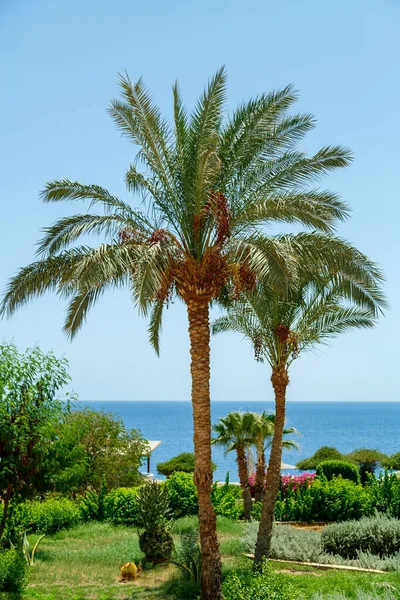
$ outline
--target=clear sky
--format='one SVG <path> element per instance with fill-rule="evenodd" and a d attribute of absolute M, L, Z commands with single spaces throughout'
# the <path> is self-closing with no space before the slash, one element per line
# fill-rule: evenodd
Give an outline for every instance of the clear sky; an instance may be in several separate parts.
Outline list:
<path fill-rule="evenodd" d="M 165 113 L 171 114 L 171 84 L 177 77 L 188 105 L 192 105 L 210 75 L 224 63 L 229 71 L 229 108 L 252 95 L 294 82 L 301 95 L 297 109 L 315 113 L 319 126 L 305 141 L 304 148 L 310 152 L 325 144 L 343 144 L 352 147 L 356 158 L 352 166 L 325 179 L 323 185 L 340 193 L 353 209 L 352 217 L 337 230 L 385 268 L 391 310 L 375 330 L 347 334 L 319 352 L 300 358 L 292 368 L 289 400 L 400 400 L 398 371 L 400 330 L 399 236 L 400 210 L 399 186 L 400 96 L 399 70 L 400 56 L 400 6 L 397 0 L 337 0 L 331 3 L 318 0 L 189 1 L 81 0 L 0 0 L 0 200 L 1 204 L 0 257 L 0 290 L 19 267 L 33 260 L 40 229 L 62 215 L 80 211 L 78 205 L 41 205 L 38 196 L 46 181 L 63 177 L 99 184 L 128 200 L 122 179 L 134 153 L 134 147 L 120 137 L 106 111 L 109 100 L 117 95 L 117 73 L 126 69 L 133 80 L 143 75 Z M 166 312 L 160 360 L 147 343 L 147 323 L 138 317 L 127 292 L 105 295 L 74 342 L 67 342 L 61 331 L 64 307 L 52 294 L 23 307 L 12 320 L 0 322 L 0 339 L 14 339 L 21 349 L 35 343 L 69 357 L 75 390 L 83 400 L 182 400 L 190 397 L 187 321 L 183 305 L 175 304 Z M 268 367 L 255 363 L 248 344 L 232 334 L 212 339 L 212 397 L 216 400 L 271 400 Z"/>

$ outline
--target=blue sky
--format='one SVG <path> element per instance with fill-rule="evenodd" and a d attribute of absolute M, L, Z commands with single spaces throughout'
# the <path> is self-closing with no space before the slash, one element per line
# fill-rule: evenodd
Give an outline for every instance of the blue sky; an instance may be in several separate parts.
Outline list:
<path fill-rule="evenodd" d="M 0 179 L 1 183 L 0 290 L 19 267 L 33 260 L 40 229 L 73 209 L 67 205 L 41 205 L 38 195 L 47 180 L 63 177 L 99 184 L 128 200 L 122 178 L 134 154 L 134 147 L 120 137 L 105 110 L 110 100 L 117 95 L 117 73 L 126 69 L 133 80 L 142 75 L 165 113 L 171 114 L 171 83 L 178 78 L 187 103 L 191 107 L 210 75 L 224 63 L 229 70 L 228 109 L 256 93 L 294 83 L 301 94 L 297 109 L 315 113 L 319 125 L 306 140 L 303 148 L 310 152 L 327 143 L 350 145 L 356 157 L 352 166 L 325 179 L 323 185 L 337 191 L 352 206 L 352 217 L 337 230 L 385 268 L 391 310 L 375 330 L 346 335 L 316 353 L 300 358 L 292 367 L 289 400 L 400 401 L 397 373 L 400 331 L 399 236 L 400 210 L 398 174 L 400 128 L 399 111 L 400 5 L 394 0 L 362 0 L 327 2 L 312 0 L 277 2 L 254 0 L 250 3 L 205 0 L 200 2 L 113 0 L 58 0 L 0 0 Z M 12 320 L 0 322 L 0 339 L 14 339 L 21 349 L 35 343 L 69 357 L 74 386 L 81 399 L 114 400 L 182 400 L 190 398 L 187 322 L 184 307 L 175 303 L 166 313 L 160 360 L 147 343 L 147 323 L 138 317 L 128 295 L 120 292 L 104 296 L 73 343 L 67 342 L 61 331 L 64 307 L 54 295 L 43 297 L 20 310 Z M 229 335 L 212 339 L 212 397 L 216 400 L 271 400 L 268 367 L 255 363 L 249 346 L 237 336 Z"/>

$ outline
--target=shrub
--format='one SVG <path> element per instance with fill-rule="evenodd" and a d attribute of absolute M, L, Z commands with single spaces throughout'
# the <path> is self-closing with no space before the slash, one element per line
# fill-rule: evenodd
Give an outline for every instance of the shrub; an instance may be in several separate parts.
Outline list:
<path fill-rule="evenodd" d="M 366 486 L 371 497 L 371 502 L 379 512 L 387 513 L 396 518 L 400 518 L 400 480 L 396 474 L 389 474 L 386 470 L 383 477 L 378 479 L 372 476 L 367 479 L 367 486 Z"/>
<path fill-rule="evenodd" d="M 197 490 L 193 480 L 193 476 L 187 473 L 175 472 L 167 480 L 164 484 L 168 492 L 171 507 L 176 517 L 180 517 L 197 514 L 198 510 L 198 501 Z"/>
<path fill-rule="evenodd" d="M 358 484 L 360 483 L 360 475 L 357 467 L 355 464 L 344 461 L 338 460 L 327 460 L 329 461 L 324 461 L 318 464 L 316 471 L 317 476 L 323 476 L 330 480 L 334 477 L 340 476 L 344 479 L 350 480 Z"/>
<path fill-rule="evenodd" d="M 230 573 L 225 579 L 223 589 L 226 600 L 242 600 L 246 599 L 257 600 L 266 600 L 270 598 L 274 600 L 299 600 L 302 598 L 301 593 L 292 586 L 287 577 L 273 571 L 271 567 L 264 563 L 260 572 L 243 571 Z"/>
<path fill-rule="evenodd" d="M 308 488 L 313 482 L 315 478 L 315 473 L 304 473 L 300 475 L 289 475 L 281 476 L 280 489 L 283 497 L 289 493 L 289 492 L 298 490 L 301 488 Z"/>
<path fill-rule="evenodd" d="M 9 550 L 0 550 L 0 592 L 5 592 L 19 594 L 26 588 L 28 571 L 25 559 L 22 553 L 13 548 Z"/>
<path fill-rule="evenodd" d="M 357 558 L 359 552 L 370 553 L 381 557 L 393 555 L 400 551 L 400 521 L 384 515 L 380 515 L 374 517 L 362 519 L 358 521 L 350 521 L 346 523 L 338 523 L 330 525 L 323 530 L 321 538 L 324 551 L 332 554 L 336 554 L 349 559 Z"/>
<path fill-rule="evenodd" d="M 157 464 L 157 471 L 168 478 L 172 473 L 177 472 L 194 473 L 195 467 L 195 457 L 193 453 L 182 453 L 167 461 Z M 216 469 L 216 465 L 213 463 L 212 464 L 213 471 Z"/>
<path fill-rule="evenodd" d="M 219 486 L 215 483 L 212 488 L 211 495 L 212 503 L 216 514 L 237 520 L 243 517 L 244 511 L 243 503 L 241 499 L 242 497 L 242 491 L 240 486 L 234 485 L 227 483 L 223 486 Z"/>
<path fill-rule="evenodd" d="M 14 509 L 12 518 L 14 526 L 21 531 L 34 532 L 45 534 L 52 534 L 60 530 L 77 525 L 81 520 L 81 515 L 79 505 L 75 502 L 66 498 L 52 498 L 42 501 L 29 501 L 16 506 Z"/>
<path fill-rule="evenodd" d="M 283 495 L 279 493 L 275 509 L 275 516 L 277 520 L 286 521 L 304 521 L 308 522 L 317 521 L 338 521 L 361 518 L 363 516 L 371 514 L 373 510 L 369 494 L 362 486 L 348 480 L 340 478 L 329 481 L 325 478 L 316 478 L 311 486 L 290 490 Z"/>
<path fill-rule="evenodd" d="M 93 489 L 86 492 L 85 496 L 81 499 L 80 508 L 82 517 L 85 522 L 93 520 L 103 521 L 105 517 L 105 499 L 107 494 L 106 479 L 103 477 L 101 488 L 98 492 Z"/>
<path fill-rule="evenodd" d="M 315 477 L 315 473 L 303 473 L 300 475 L 281 475 L 280 488 L 282 492 L 288 491 L 290 489 L 296 490 L 298 487 L 307 486 L 311 484 Z M 255 471 L 249 475 L 249 483 L 251 491 L 253 497 L 255 493 L 255 482 L 256 476 Z"/>
<path fill-rule="evenodd" d="M 318 449 L 311 457 L 304 459 L 296 464 L 297 468 L 304 470 L 312 470 L 316 469 L 319 463 L 328 460 L 344 460 L 344 456 L 335 448 L 325 446 Z"/>
<path fill-rule="evenodd" d="M 251 516 L 253 520 L 260 521 L 262 509 L 262 502 L 254 502 L 253 505 Z"/>
<path fill-rule="evenodd" d="M 385 466 L 389 467 L 390 469 L 399 470 L 400 470 L 400 452 L 399 452 L 387 457 L 386 464 Z"/>
<path fill-rule="evenodd" d="M 105 518 L 115 525 L 121 525 L 130 526 L 137 525 L 136 516 L 137 518 L 137 493 L 140 488 L 136 487 L 137 488 L 118 488 L 112 491 L 106 496 L 104 505 L 105 514 Z"/>

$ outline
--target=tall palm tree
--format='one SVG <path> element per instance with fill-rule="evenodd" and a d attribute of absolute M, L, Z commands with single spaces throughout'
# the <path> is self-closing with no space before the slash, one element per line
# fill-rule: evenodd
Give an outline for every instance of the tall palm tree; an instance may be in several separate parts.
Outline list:
<path fill-rule="evenodd" d="M 265 456 L 268 449 L 271 447 L 274 435 L 276 417 L 274 413 L 269 413 L 263 411 L 255 421 L 253 438 L 257 456 L 256 470 L 255 489 L 255 501 L 258 502 L 262 501 L 263 497 L 265 482 L 266 460 Z M 284 439 L 289 435 L 298 434 L 297 430 L 292 427 L 283 428 L 282 437 L 282 448 L 287 449 L 298 449 L 298 444 L 290 439 Z"/>
<path fill-rule="evenodd" d="M 379 291 L 371 295 L 367 287 L 360 285 L 360 280 L 346 277 L 331 276 L 325 279 L 316 272 L 314 280 L 309 276 L 290 286 L 285 293 L 278 294 L 266 285 L 260 284 L 254 289 L 246 294 L 241 294 L 239 299 L 229 307 L 228 314 L 217 319 L 212 326 L 213 333 L 232 331 L 240 333 L 252 343 L 257 361 L 268 362 L 272 372 L 271 379 L 275 397 L 275 426 L 266 478 L 264 500 L 255 553 L 255 566 L 259 565 L 262 559 L 269 555 L 275 504 L 279 487 L 282 451 L 282 439 L 284 428 L 286 404 L 286 390 L 289 383 L 289 368 L 293 361 L 303 352 L 343 332 L 356 328 L 367 328 L 373 326 L 380 307 L 385 305 L 384 298 Z"/>
<path fill-rule="evenodd" d="M 257 420 L 255 413 L 247 412 L 234 411 L 223 417 L 213 426 L 213 431 L 218 434 L 212 441 L 212 445 L 222 446 L 226 453 L 236 451 L 236 461 L 238 465 L 238 471 L 244 506 L 245 520 L 251 520 L 252 503 L 251 492 L 249 482 L 249 475 L 246 451 L 254 443 L 254 436 L 255 424 Z"/>
<path fill-rule="evenodd" d="M 102 187 L 65 179 L 49 182 L 42 193 L 44 202 L 83 201 L 101 210 L 99 215 L 88 212 L 62 218 L 46 229 L 38 249 L 38 260 L 20 270 L 10 282 L 3 300 L 2 313 L 8 315 L 35 297 L 52 290 L 68 302 L 64 331 L 72 338 L 83 324 L 90 309 L 107 289 L 127 287 L 142 314 L 150 314 L 150 341 L 158 353 L 163 307 L 175 295 L 186 304 L 189 322 L 195 455 L 196 461 L 194 478 L 198 489 L 200 538 L 202 553 L 202 599 L 217 600 L 222 597 L 220 556 L 216 530 L 216 520 L 210 497 L 212 478 L 211 460 L 209 306 L 229 285 L 239 292 L 253 287 L 257 278 L 279 288 L 295 275 L 301 253 L 302 265 L 320 263 L 333 271 L 370 272 L 371 266 L 363 254 L 331 235 L 335 222 L 347 216 L 347 208 L 335 194 L 313 187 L 313 181 L 328 171 L 348 165 L 352 155 L 345 147 L 326 146 L 311 156 L 295 150 L 295 144 L 315 125 L 311 115 L 287 114 L 297 95 L 290 86 L 279 91 L 260 95 L 243 104 L 229 116 L 225 116 L 226 72 L 221 68 L 211 80 L 190 115 L 183 105 L 178 85 L 173 86 L 173 124 L 165 120 L 142 81 L 132 83 L 127 75 L 120 77 L 121 99 L 111 102 L 110 113 L 118 128 L 137 148 L 136 159 L 126 174 L 127 189 L 143 200 L 143 210 L 117 197 Z M 299 223 L 320 233 L 304 232 L 295 235 L 266 235 L 258 227 L 271 222 Z M 86 244 L 89 235 L 100 236 L 105 241 L 93 247 Z"/>

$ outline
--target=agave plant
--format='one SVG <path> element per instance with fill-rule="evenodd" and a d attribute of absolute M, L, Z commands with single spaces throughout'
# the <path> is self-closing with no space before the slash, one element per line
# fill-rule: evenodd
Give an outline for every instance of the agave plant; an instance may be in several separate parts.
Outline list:
<path fill-rule="evenodd" d="M 37 540 L 31 550 L 26 531 L 24 531 L 22 539 L 22 552 L 25 558 L 27 566 L 33 566 L 34 562 L 35 554 L 40 543 L 45 536 L 45 534 L 41 535 Z"/>
<path fill-rule="evenodd" d="M 139 535 L 139 545 L 147 560 L 155 563 L 164 562 L 170 559 L 174 546 L 173 539 L 169 530 L 172 517 L 172 511 L 170 507 L 167 487 L 155 481 L 151 482 L 146 482 L 139 490 L 137 496 L 137 507 L 135 520 L 139 528 L 144 529 Z"/>

